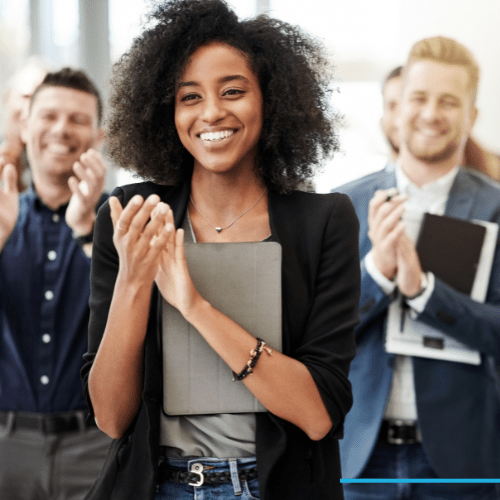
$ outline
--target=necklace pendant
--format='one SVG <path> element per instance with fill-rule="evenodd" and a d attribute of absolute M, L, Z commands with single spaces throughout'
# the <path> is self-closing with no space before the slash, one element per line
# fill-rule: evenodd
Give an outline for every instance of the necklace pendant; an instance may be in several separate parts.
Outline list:
<path fill-rule="evenodd" d="M 257 205 L 257 204 L 264 195 L 267 190 L 267 188 L 266 187 L 255 203 L 249 208 L 241 214 L 235 218 L 232 222 L 224 227 L 225 228 L 219 227 L 215 227 L 210 221 L 195 205 L 191 194 L 190 195 L 190 200 L 194 208 L 209 224 L 211 226 L 215 229 L 217 233 L 220 233 L 223 229 L 227 229 L 232 226 L 235 222 Z"/>

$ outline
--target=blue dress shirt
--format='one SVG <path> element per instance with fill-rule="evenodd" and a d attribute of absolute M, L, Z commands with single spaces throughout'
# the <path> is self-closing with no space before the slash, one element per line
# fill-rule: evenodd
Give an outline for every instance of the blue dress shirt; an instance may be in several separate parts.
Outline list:
<path fill-rule="evenodd" d="M 43 204 L 31 186 L 20 197 L 19 216 L 16 226 L 0 254 L 0 410 L 8 410 L 40 413 L 75 410 L 87 407 L 82 392 L 79 372 L 82 365 L 82 355 L 87 351 L 87 332 L 89 311 L 88 302 L 90 287 L 90 260 L 73 239 L 71 230 L 65 223 L 66 204 L 53 211 Z M 99 206 L 107 196 L 102 196 Z"/>

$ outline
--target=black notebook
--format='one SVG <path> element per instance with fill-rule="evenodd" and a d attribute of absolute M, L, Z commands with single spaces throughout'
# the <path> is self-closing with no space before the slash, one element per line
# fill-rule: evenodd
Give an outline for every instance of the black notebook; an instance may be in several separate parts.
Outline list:
<path fill-rule="evenodd" d="M 478 220 L 467 221 L 450 217 L 425 214 L 422 221 L 418 221 L 420 228 L 416 246 L 423 269 L 429 271 L 453 288 L 468 295 L 474 300 L 484 303 L 487 293 L 489 280 L 497 243 L 498 227 L 496 223 Z M 480 353 L 455 339 L 437 328 L 413 318 L 402 309 L 399 301 L 394 301 L 389 305 L 387 327 L 386 352 L 480 365 L 481 361 Z"/>
<path fill-rule="evenodd" d="M 486 234 L 486 227 L 472 222 L 447 216 L 442 216 L 426 213 L 423 220 L 416 247 L 422 267 L 425 272 L 429 271 L 456 290 L 469 295 L 471 294 Z"/>

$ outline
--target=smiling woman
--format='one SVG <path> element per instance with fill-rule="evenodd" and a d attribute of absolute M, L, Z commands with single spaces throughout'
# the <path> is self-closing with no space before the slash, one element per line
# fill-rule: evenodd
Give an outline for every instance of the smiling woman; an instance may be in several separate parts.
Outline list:
<path fill-rule="evenodd" d="M 196 50 L 190 58 L 179 82 L 175 105 L 175 124 L 181 142 L 194 158 L 194 178 L 209 172 L 226 172 L 233 171 L 232 175 L 240 175 L 246 170 L 250 173 L 254 172 L 255 167 L 257 144 L 261 134 L 263 118 L 262 113 L 262 96 L 257 75 L 252 70 L 244 53 L 226 44 L 212 43 Z"/>
<path fill-rule="evenodd" d="M 157 183 L 171 185 L 190 178 L 193 165 L 192 157 L 181 143 L 173 120 L 180 77 L 189 58 L 197 48 L 213 40 L 230 45 L 244 55 L 248 65 L 257 76 L 265 110 L 261 136 L 257 149 L 256 165 L 266 183 L 272 185 L 277 192 L 285 192 L 295 188 L 315 174 L 315 167 L 337 150 L 336 115 L 330 104 L 331 78 L 330 66 L 321 43 L 304 35 L 298 28 L 277 20 L 262 16 L 240 22 L 232 11 L 228 18 L 220 16 L 220 7 L 211 2 L 194 2 L 192 6 L 182 2 L 177 5 L 173 2 L 167 10 L 161 8 L 149 15 L 149 29 L 135 39 L 131 48 L 115 66 L 111 80 L 109 130 L 109 147 L 111 155 L 119 165 Z M 192 16 L 187 24 L 185 16 Z"/>
<path fill-rule="evenodd" d="M 150 17 L 151 24 L 114 69 L 109 135 L 111 154 L 123 165 L 155 181 L 118 188 L 98 216 L 93 255 L 89 350 L 82 373 L 88 400 L 100 428 L 117 440 L 102 476 L 87 498 L 97 499 L 218 499 L 317 500 L 342 499 L 338 443 L 344 418 L 352 403 L 347 373 L 355 348 L 353 330 L 356 323 L 359 293 L 358 224 L 349 199 L 341 194 L 318 195 L 296 191 L 299 184 L 312 176 L 316 165 L 336 148 L 335 122 L 328 106 L 327 65 L 320 46 L 295 28 L 265 16 L 241 22 L 222 0 L 183 0 L 164 3 Z M 257 335 L 214 307 L 194 286 L 186 260 L 184 234 L 196 243 L 247 243 L 266 246 L 268 241 L 281 244 L 281 336 L 283 352 L 272 351 Z M 167 415 L 162 408 L 163 392 L 173 379 L 162 372 L 159 332 L 172 314 L 172 305 L 201 337 L 209 355 L 221 360 L 267 411 L 263 412 L 231 413 L 184 415 Z M 186 364 L 190 369 L 189 382 L 172 382 L 178 391 L 190 393 L 201 384 L 215 383 L 189 353 Z M 233 293 L 233 280 L 248 288 L 239 272 L 224 286 Z M 249 265 L 242 256 L 235 256 L 240 270 Z M 240 296 L 240 308 L 249 308 Z"/>

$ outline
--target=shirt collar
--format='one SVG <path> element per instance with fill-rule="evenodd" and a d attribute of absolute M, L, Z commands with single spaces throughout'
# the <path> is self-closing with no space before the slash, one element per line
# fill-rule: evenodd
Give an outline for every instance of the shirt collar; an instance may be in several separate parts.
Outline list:
<path fill-rule="evenodd" d="M 30 203 L 32 203 L 35 209 L 39 211 L 45 208 L 51 212 L 56 213 L 60 215 L 64 214 L 69 203 L 69 201 L 62 205 L 57 208 L 58 209 L 53 210 L 46 205 L 42 200 L 37 193 L 33 182 L 31 182 L 30 186 L 25 190 L 23 194 L 25 194 Z"/>
<path fill-rule="evenodd" d="M 410 196 L 416 193 L 428 194 L 430 196 L 440 197 L 443 196 L 447 197 L 450 191 L 460 167 L 456 165 L 452 170 L 443 176 L 432 182 L 430 182 L 420 187 L 415 185 L 404 172 L 400 162 L 396 163 L 395 172 L 398 191 L 402 194 L 406 194 Z"/>

